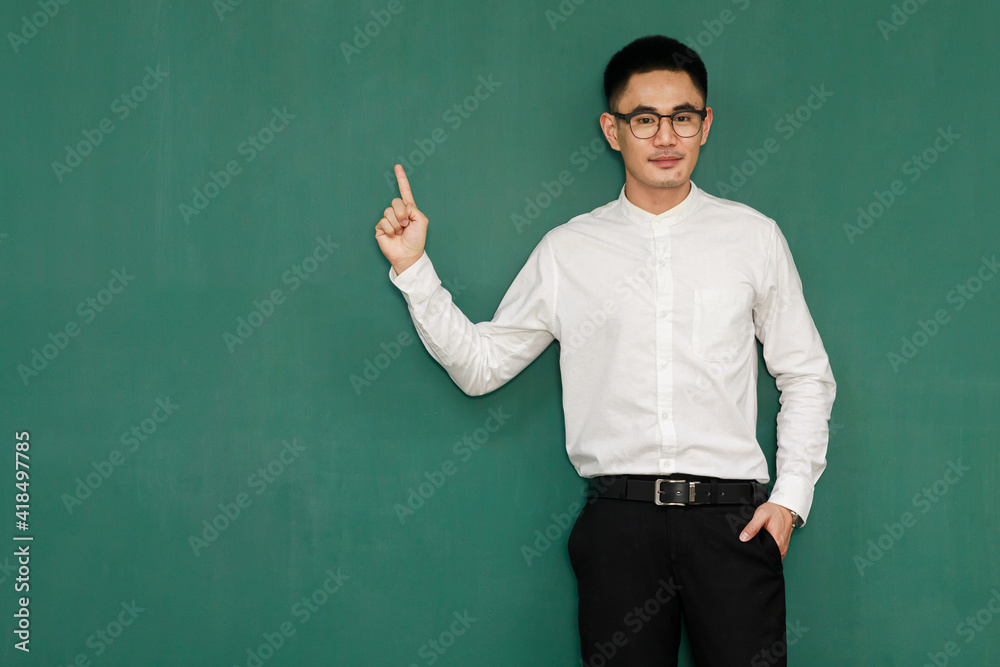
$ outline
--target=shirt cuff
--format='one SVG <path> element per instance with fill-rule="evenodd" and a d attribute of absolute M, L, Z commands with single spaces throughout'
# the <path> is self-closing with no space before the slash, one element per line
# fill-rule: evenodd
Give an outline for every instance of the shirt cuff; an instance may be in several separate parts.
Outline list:
<path fill-rule="evenodd" d="M 811 506 L 813 495 L 813 486 L 807 481 L 794 477 L 786 477 L 776 482 L 773 490 L 767 501 L 785 507 L 797 513 L 796 527 L 805 526 Z"/>
<path fill-rule="evenodd" d="M 429 298 L 434 291 L 442 284 L 428 255 L 425 251 L 419 259 L 401 273 L 397 274 L 394 267 L 389 268 L 389 277 L 391 282 L 412 301 L 419 301 Z"/>

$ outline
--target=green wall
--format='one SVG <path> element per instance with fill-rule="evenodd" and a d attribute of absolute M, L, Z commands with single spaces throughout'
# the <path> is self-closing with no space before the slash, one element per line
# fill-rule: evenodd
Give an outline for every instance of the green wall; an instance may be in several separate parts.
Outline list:
<path fill-rule="evenodd" d="M 693 178 L 705 191 L 749 204 L 778 221 L 789 242 L 838 383 L 828 458 L 808 526 L 795 533 L 786 563 L 792 665 L 983 665 L 1000 663 L 1000 561 L 997 475 L 1000 297 L 997 169 L 995 4 L 907 2 L 527 2 L 106 2 L 10 0 L 0 8 L 0 153 L 0 355 L 0 484 L 3 512 L 0 587 L 4 665 L 254 665 L 261 644 L 265 665 L 577 665 L 576 594 L 560 517 L 580 499 L 582 484 L 565 456 L 557 343 L 505 387 L 485 397 L 467 398 L 423 349 L 374 239 L 374 226 L 396 191 L 391 166 L 404 157 L 417 203 L 431 220 L 427 249 L 459 305 L 473 321 L 489 319 L 519 268 L 545 231 L 617 197 L 625 171 L 599 134 L 603 68 L 612 54 L 637 36 L 661 32 L 698 46 L 708 67 L 715 123 Z M 30 535 L 30 654 L 15 649 L 17 563 L 14 536 Z M 29 529 L 15 528 L 15 434 L 29 435 Z M 759 439 L 772 460 L 777 397 L 772 378 L 761 371 Z M 536 212 L 527 205 L 566 169 L 573 182 Z M 483 430 L 491 410 L 506 415 L 497 433 Z M 427 496 L 412 514 L 399 513 L 411 493 Z M 553 546 L 524 557 L 547 528 Z"/>

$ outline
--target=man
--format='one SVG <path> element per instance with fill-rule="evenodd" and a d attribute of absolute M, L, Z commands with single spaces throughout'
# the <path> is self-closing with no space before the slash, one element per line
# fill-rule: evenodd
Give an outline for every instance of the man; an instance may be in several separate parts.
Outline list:
<path fill-rule="evenodd" d="M 805 525 L 816 482 L 825 467 L 829 421 L 836 387 L 824 347 L 806 305 L 788 245 L 775 222 L 746 205 L 714 197 L 689 180 L 712 125 L 712 110 L 707 107 L 707 73 L 698 55 L 675 40 L 653 35 L 629 44 L 611 59 L 603 77 L 609 112 L 599 119 L 607 143 L 622 155 L 627 178 L 618 199 L 551 230 L 540 241 L 504 296 L 492 321 L 473 324 L 456 308 L 423 249 L 428 220 L 417 208 L 402 167 L 395 165 L 400 192 L 377 225 L 375 239 L 391 264 L 390 279 L 403 293 L 416 328 L 426 348 L 466 394 L 479 395 L 497 389 L 534 360 L 553 340 L 559 340 L 568 456 L 580 475 L 590 479 L 596 499 L 582 510 L 569 537 L 569 556 L 578 581 L 581 648 L 584 665 L 676 665 L 682 617 L 699 666 L 785 665 L 785 608 L 783 564 L 793 526 Z M 776 481 L 768 499 L 768 464 L 756 440 L 756 338 L 782 397 L 777 423 Z"/>

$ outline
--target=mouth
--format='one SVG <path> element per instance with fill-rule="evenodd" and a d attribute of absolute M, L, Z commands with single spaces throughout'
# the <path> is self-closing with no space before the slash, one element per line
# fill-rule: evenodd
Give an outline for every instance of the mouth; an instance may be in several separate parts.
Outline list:
<path fill-rule="evenodd" d="M 672 167 L 679 163 L 682 158 L 678 157 L 668 156 L 658 158 L 649 160 L 653 163 L 658 166 L 667 168 Z"/>

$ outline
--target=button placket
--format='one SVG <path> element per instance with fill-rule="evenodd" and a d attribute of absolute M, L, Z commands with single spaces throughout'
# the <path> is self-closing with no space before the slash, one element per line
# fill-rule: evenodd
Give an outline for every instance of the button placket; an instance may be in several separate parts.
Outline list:
<path fill-rule="evenodd" d="M 654 305 L 656 314 L 655 320 L 656 334 L 655 362 L 657 389 L 657 415 L 660 427 L 660 471 L 666 473 L 676 471 L 677 438 L 672 416 L 673 394 L 673 370 L 674 324 L 673 320 L 674 282 L 670 264 L 671 246 L 670 226 L 661 220 L 653 220 L 651 230 L 656 288 Z"/>

